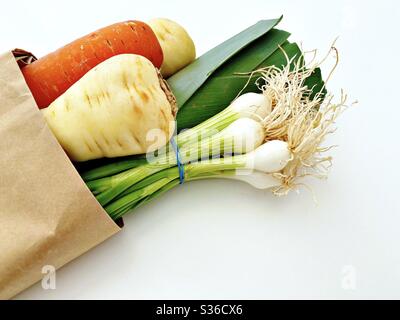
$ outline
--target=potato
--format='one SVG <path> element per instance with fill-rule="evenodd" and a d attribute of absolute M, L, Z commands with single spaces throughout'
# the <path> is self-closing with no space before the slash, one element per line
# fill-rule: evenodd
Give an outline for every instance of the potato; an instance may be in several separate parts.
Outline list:
<path fill-rule="evenodd" d="M 150 61 L 141 56 L 132 54 L 124 54 L 112 57 L 91 70 L 68 90 L 47 108 L 42 110 L 44 116 L 49 126 L 59 142 L 72 160 L 83 161 L 105 157 L 116 157 L 140 154 L 153 151 L 161 147 L 168 142 L 174 132 L 175 124 L 176 103 L 171 92 Z M 147 135 L 152 129 L 164 134 L 164 139 L 158 138 L 156 142 L 148 139 Z"/>
<path fill-rule="evenodd" d="M 195 60 L 196 56 L 196 52 L 194 42 L 184 28 L 177 23 L 171 20 L 163 18 L 158 18 L 149 21 L 149 24 L 158 38 L 164 54 L 164 61 L 161 67 L 161 73 L 166 78 L 172 75 Z"/>

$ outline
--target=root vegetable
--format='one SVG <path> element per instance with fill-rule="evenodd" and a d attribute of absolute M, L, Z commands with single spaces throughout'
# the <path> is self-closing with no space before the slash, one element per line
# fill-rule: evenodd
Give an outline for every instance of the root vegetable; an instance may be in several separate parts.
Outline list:
<path fill-rule="evenodd" d="M 167 78 L 195 60 L 196 56 L 196 52 L 194 43 L 187 31 L 179 24 L 171 20 L 163 18 L 158 18 L 149 21 L 149 24 L 155 33 L 159 41 L 163 51 L 164 57 L 164 61 L 161 67 L 161 72 L 163 76 Z"/>
<path fill-rule="evenodd" d="M 163 53 L 157 38 L 151 28 L 145 23 L 138 21 L 127 21 L 108 26 L 78 39 L 54 52 L 49 54 L 26 66 L 22 70 L 24 77 L 40 109 L 48 106 L 90 70 L 102 62 L 109 58 L 119 54 L 136 54 L 141 55 L 147 58 L 153 63 L 155 67 L 159 68 L 163 61 Z"/>
<path fill-rule="evenodd" d="M 125 54 L 112 57 L 91 70 L 87 74 L 47 108 L 42 110 L 48 124 L 60 143 L 72 160 L 83 161 L 105 157 L 115 157 L 145 153 L 159 148 L 169 140 L 174 131 L 175 102 L 172 95 L 149 60 L 139 55 Z M 159 130 L 165 135 L 165 139 L 159 139 L 156 143 L 147 139 L 148 131 L 153 130 Z"/>

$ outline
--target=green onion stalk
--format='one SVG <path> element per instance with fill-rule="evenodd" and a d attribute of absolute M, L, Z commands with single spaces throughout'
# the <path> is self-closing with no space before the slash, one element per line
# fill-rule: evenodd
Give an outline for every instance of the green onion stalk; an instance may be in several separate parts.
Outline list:
<path fill-rule="evenodd" d="M 196 161 L 203 157 L 208 157 L 219 156 L 226 153 L 229 149 L 232 153 L 241 153 L 246 152 L 247 144 L 236 143 L 236 140 L 249 141 L 253 138 L 256 140 L 263 140 L 263 129 L 260 123 L 259 119 L 263 119 L 271 107 L 271 103 L 264 94 L 248 93 L 237 99 L 225 110 L 203 123 L 192 129 L 179 134 L 176 139 L 180 152 L 183 164 Z M 98 179 L 87 181 L 88 187 L 96 196 L 101 205 L 105 206 L 132 185 L 149 176 L 157 172 L 176 165 L 176 154 L 174 150 L 168 146 L 165 150 L 148 155 L 148 163 L 136 167 L 136 163 L 132 164 L 133 168 L 124 171 L 120 173 Z M 95 169 L 97 176 L 103 176 L 116 168 L 109 165 L 102 168 Z M 129 159 L 125 163 L 117 163 L 118 168 L 129 167 Z M 85 173 L 84 177 L 93 177 L 93 171 Z"/>
<path fill-rule="evenodd" d="M 194 180 L 214 178 L 233 178 L 240 179 L 253 174 L 253 171 L 264 174 L 264 182 L 274 183 L 268 186 L 275 186 L 279 185 L 279 180 L 267 175 L 269 173 L 278 172 L 284 168 L 291 159 L 291 154 L 286 142 L 275 140 L 262 144 L 254 150 L 245 154 L 222 158 L 203 160 L 194 163 L 190 163 L 185 166 L 184 177 L 185 182 L 189 182 Z M 156 192 L 162 193 L 180 184 L 180 173 L 178 167 L 176 166 L 160 171 L 144 179 L 127 189 L 114 201 L 104 208 L 113 219 L 117 219 L 135 207 L 146 198 Z"/>

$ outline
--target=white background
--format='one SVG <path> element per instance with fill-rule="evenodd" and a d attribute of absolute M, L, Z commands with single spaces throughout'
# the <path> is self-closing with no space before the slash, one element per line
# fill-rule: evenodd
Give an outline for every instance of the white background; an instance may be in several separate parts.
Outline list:
<path fill-rule="evenodd" d="M 358 99 L 359 105 L 347 111 L 338 121 L 339 130 L 329 141 L 340 146 L 334 152 L 334 165 L 328 181 L 311 181 L 318 201 L 317 206 L 308 191 L 279 198 L 237 182 L 227 181 L 206 181 L 191 183 L 175 189 L 162 198 L 140 209 L 125 219 L 126 226 L 122 232 L 57 272 L 57 290 L 45 291 L 38 284 L 17 297 L 27 299 L 131 298 L 136 299 L 206 299 L 351 298 L 400 298 L 400 265 L 399 146 L 400 108 L 397 96 L 399 92 L 399 48 L 398 37 L 400 15 L 398 1 L 231 1 L 122 1 L 26 1 L 2 2 L 0 14 L 0 52 L 19 46 L 41 56 L 78 37 L 105 25 L 127 19 L 145 20 L 160 16 L 172 18 L 184 25 L 195 40 L 199 55 L 260 19 L 285 16 L 279 27 L 292 32 L 292 41 L 301 41 L 306 49 L 319 48 L 324 54 L 336 36 L 341 36 L 338 45 L 341 55 L 340 65 L 329 87 L 337 94 L 342 87 L 350 94 L 350 101 Z M 354 287 L 343 285 L 352 276 Z"/>

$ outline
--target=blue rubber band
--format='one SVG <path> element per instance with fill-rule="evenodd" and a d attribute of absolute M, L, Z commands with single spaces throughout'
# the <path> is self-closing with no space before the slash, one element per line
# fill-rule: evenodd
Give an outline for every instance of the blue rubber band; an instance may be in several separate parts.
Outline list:
<path fill-rule="evenodd" d="M 177 164 L 178 166 L 180 183 L 181 185 L 184 184 L 185 180 L 185 175 L 184 164 L 182 163 L 180 151 L 178 146 L 175 140 L 175 138 L 172 138 L 170 142 L 175 152 L 176 156 Z"/>

